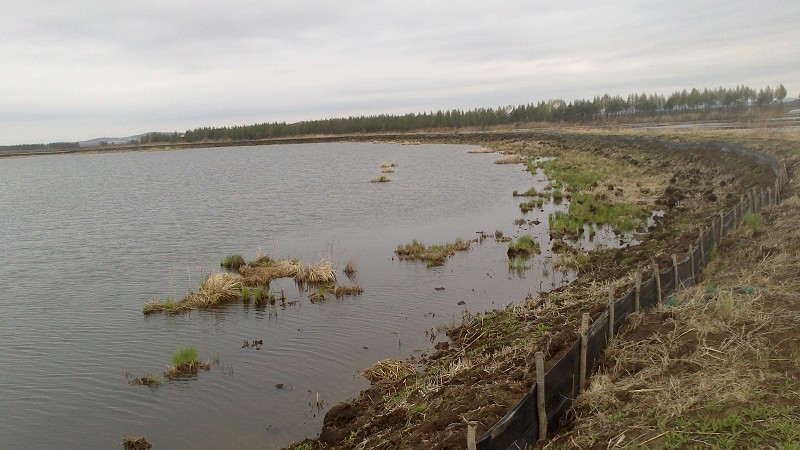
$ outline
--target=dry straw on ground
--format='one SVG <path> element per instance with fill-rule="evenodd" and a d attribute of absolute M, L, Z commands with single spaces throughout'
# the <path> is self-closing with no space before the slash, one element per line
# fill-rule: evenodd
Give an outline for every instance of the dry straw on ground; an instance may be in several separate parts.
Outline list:
<path fill-rule="evenodd" d="M 495 164 L 518 164 L 523 162 L 522 158 L 520 154 L 508 154 L 494 161 Z"/>
<path fill-rule="evenodd" d="M 362 375 L 372 383 L 389 382 L 394 382 L 413 374 L 416 372 L 413 366 L 405 362 L 396 360 L 387 359 L 377 362 L 365 370 Z"/>

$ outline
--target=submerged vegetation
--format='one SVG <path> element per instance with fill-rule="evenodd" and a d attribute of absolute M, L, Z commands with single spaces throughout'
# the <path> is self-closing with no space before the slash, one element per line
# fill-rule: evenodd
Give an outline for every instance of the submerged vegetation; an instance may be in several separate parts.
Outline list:
<path fill-rule="evenodd" d="M 583 233 L 584 226 L 590 226 L 603 224 L 608 225 L 619 231 L 631 231 L 643 222 L 647 216 L 641 207 L 629 203 L 608 201 L 601 196 L 582 194 L 574 194 L 567 213 L 556 211 L 550 215 L 550 225 L 551 233 L 555 235 L 578 234 Z"/>
<path fill-rule="evenodd" d="M 460 238 L 454 242 L 437 245 L 426 246 L 415 239 L 410 243 L 398 246 L 395 252 L 400 259 L 415 260 L 423 260 L 430 267 L 443 265 L 449 257 L 453 256 L 456 252 L 469 250 L 471 243 Z"/>

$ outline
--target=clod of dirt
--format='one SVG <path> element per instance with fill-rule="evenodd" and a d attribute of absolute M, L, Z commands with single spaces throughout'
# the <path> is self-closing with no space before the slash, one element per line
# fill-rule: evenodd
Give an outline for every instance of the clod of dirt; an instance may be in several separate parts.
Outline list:
<path fill-rule="evenodd" d="M 123 446 L 125 450 L 149 450 L 153 446 L 142 437 L 126 436 L 123 439 Z"/>

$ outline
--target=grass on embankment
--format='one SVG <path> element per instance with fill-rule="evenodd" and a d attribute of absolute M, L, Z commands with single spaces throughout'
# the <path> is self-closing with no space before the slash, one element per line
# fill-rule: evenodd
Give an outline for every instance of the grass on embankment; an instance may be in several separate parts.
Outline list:
<path fill-rule="evenodd" d="M 796 226 L 796 215 L 800 205 L 800 198 L 796 194 L 759 214 L 745 216 L 743 225 L 720 244 L 717 257 L 708 266 L 700 283 L 675 295 L 667 305 L 645 315 L 633 315 L 626 328 L 607 350 L 605 363 L 591 380 L 587 390 L 576 399 L 572 423 L 554 436 L 548 448 L 586 448 L 594 446 L 680 448 L 695 446 L 710 448 L 794 448 L 800 440 L 800 346 L 795 331 L 800 324 L 800 279 L 796 276 L 800 269 L 800 231 Z"/>
<path fill-rule="evenodd" d="M 654 180 L 644 174 L 636 174 L 641 181 L 633 183 L 626 179 L 626 175 L 632 177 L 635 166 L 628 166 L 618 161 L 613 161 L 583 152 L 578 152 L 553 159 L 530 159 L 526 161 L 527 171 L 534 173 L 541 169 L 551 181 L 552 193 L 548 194 L 556 204 L 566 198 L 571 200 L 567 212 L 557 211 L 550 215 L 550 233 L 556 236 L 581 234 L 585 226 L 608 225 L 618 232 L 633 230 L 646 222 L 648 210 L 644 205 L 653 204 L 652 186 L 658 185 Z M 536 199 L 520 204 L 520 209 L 524 213 L 541 205 L 542 196 L 547 194 L 532 189 L 520 195 L 536 196 Z"/>
<path fill-rule="evenodd" d="M 471 243 L 460 238 L 454 242 L 437 245 L 426 246 L 415 239 L 410 243 L 402 245 L 398 245 L 395 252 L 400 259 L 425 261 L 428 267 L 439 266 L 443 265 L 449 257 L 453 256 L 456 252 L 469 250 Z"/>

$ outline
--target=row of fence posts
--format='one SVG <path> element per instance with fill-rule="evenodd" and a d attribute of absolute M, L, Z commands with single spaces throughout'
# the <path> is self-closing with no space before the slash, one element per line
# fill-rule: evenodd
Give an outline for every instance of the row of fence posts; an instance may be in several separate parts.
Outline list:
<path fill-rule="evenodd" d="M 776 204 L 787 181 L 786 164 L 782 163 L 775 171 L 776 175 L 774 186 L 759 192 L 755 186 L 746 196 L 741 194 L 739 202 L 727 216 L 722 210 L 717 217 L 712 217 L 710 233 L 700 227 L 698 241 L 688 245 L 688 256 L 680 264 L 689 262 L 691 269 L 688 280 L 682 284 L 679 273 L 679 264 L 676 254 L 671 254 L 673 285 L 663 292 L 661 277 L 670 273 L 661 273 L 655 258 L 651 259 L 652 278 L 654 279 L 657 305 L 664 302 L 664 295 L 670 295 L 680 287 L 686 288 L 693 284 L 699 274 L 698 272 L 711 256 L 711 248 L 706 248 L 706 236 L 710 235 L 712 247 L 726 234 L 725 217 L 733 216 L 730 229 L 735 229 L 743 222 L 746 213 L 758 211 L 768 205 Z M 476 442 L 477 421 L 468 421 L 467 446 L 468 450 L 496 450 L 518 449 L 520 439 L 526 441 L 525 437 L 514 437 L 502 439 L 496 439 L 501 433 L 496 433 L 492 430 L 502 424 L 504 428 L 508 428 L 508 416 L 519 410 L 519 404 Z M 548 427 L 545 379 L 547 374 L 544 369 L 544 353 L 540 351 L 535 353 L 536 374 L 536 384 L 531 388 L 536 390 L 536 410 L 539 442 L 546 439 Z M 588 373 L 593 369 L 589 366 L 587 355 L 589 344 L 590 326 L 591 318 L 589 313 L 583 313 L 580 327 L 580 357 L 577 393 L 585 391 Z M 609 283 L 607 311 L 609 323 L 604 346 L 614 337 L 615 330 L 617 302 L 627 296 L 630 292 L 615 300 L 615 287 Z M 634 300 L 633 312 L 640 313 L 642 309 L 640 299 L 643 284 L 642 280 L 644 269 L 640 263 L 636 268 L 633 290 Z M 563 410 L 550 413 L 558 417 L 570 406 L 572 398 L 559 404 Z M 694 257 L 699 251 L 699 261 Z M 525 442 L 531 445 L 537 441 Z"/>

